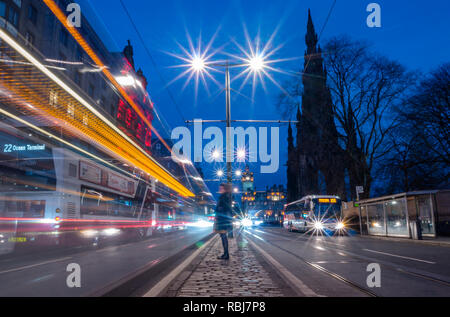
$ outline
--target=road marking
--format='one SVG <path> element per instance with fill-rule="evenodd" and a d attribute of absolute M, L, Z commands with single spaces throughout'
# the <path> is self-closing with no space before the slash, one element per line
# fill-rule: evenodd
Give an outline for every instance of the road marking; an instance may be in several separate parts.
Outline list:
<path fill-rule="evenodd" d="M 293 287 L 302 294 L 308 297 L 322 297 L 316 293 L 303 282 L 294 275 L 286 268 L 277 261 L 265 251 L 254 243 L 254 242 L 249 239 L 248 238 L 248 242 L 259 252 L 274 266 L 288 284 Z"/>
<path fill-rule="evenodd" d="M 67 258 L 64 258 L 48 261 L 35 264 L 17 268 L 12 269 L 3 271 L 0 271 L 0 274 L 4 274 L 14 272 L 19 271 L 44 265 L 53 263 L 65 261 L 73 258 L 69 257 L 65 257 Z"/>
<path fill-rule="evenodd" d="M 249 234 L 262 241 L 266 241 L 265 240 L 257 235 L 254 234 L 246 230 L 243 231 L 248 234 Z"/>
<path fill-rule="evenodd" d="M 215 236 L 202 246 L 198 249 L 183 262 L 173 270 L 154 286 L 151 290 L 146 293 L 143 297 L 158 297 L 180 273 L 184 271 L 201 252 L 213 242 L 217 240 L 217 236 Z"/>
<path fill-rule="evenodd" d="M 311 262 L 314 264 L 333 264 L 337 263 L 342 264 L 349 264 L 349 262 L 347 261 L 319 261 L 317 262 Z"/>
<path fill-rule="evenodd" d="M 425 263 L 430 264 L 436 264 L 436 262 L 432 262 L 415 258 L 402 256 L 397 255 L 388 253 L 371 250 L 367 249 L 363 249 L 363 251 L 365 251 L 373 253 L 385 255 L 393 257 L 401 258 L 411 260 Z"/>
<path fill-rule="evenodd" d="M 301 240 L 307 242 L 314 241 L 321 242 L 329 244 L 332 244 L 337 246 L 346 247 L 346 245 L 341 244 L 333 242 L 320 238 L 315 238 L 315 236 L 312 236 L 308 237 L 304 235 L 298 235 L 300 236 L 296 237 L 296 240 Z M 277 238 L 280 238 L 285 240 L 292 241 L 292 238 L 290 237 L 281 236 L 273 231 L 272 230 L 268 230 L 263 233 L 267 234 L 277 236 Z"/>

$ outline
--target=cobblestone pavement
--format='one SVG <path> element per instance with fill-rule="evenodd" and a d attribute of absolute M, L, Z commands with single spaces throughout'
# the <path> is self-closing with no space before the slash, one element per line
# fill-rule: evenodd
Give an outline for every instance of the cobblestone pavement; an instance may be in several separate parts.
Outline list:
<path fill-rule="evenodd" d="M 283 292 L 272 279 L 270 275 L 264 267 L 260 264 L 255 256 L 254 252 L 248 245 L 247 241 L 242 238 L 237 239 L 229 239 L 230 261 L 217 260 L 217 256 L 221 255 L 223 250 L 220 239 L 216 240 L 192 273 L 177 292 L 177 297 L 280 297 L 284 296 Z"/>

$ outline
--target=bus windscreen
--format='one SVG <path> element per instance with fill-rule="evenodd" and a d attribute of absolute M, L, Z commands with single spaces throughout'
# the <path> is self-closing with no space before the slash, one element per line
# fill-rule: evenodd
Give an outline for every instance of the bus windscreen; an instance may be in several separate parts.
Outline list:
<path fill-rule="evenodd" d="M 314 202 L 314 212 L 315 216 L 320 217 L 326 216 L 327 217 L 340 217 L 341 215 L 341 201 L 337 199 L 331 199 L 325 198 L 327 199 L 316 199 L 312 202 Z"/>

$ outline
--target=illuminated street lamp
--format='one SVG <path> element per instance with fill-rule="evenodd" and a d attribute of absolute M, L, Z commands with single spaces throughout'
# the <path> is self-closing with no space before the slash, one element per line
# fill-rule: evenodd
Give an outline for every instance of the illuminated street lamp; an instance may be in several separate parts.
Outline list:
<path fill-rule="evenodd" d="M 264 58 L 260 55 L 256 56 L 255 56 L 249 60 L 249 62 L 248 66 L 251 70 L 252 71 L 258 73 L 256 72 L 261 72 L 265 67 L 265 62 Z"/>
<path fill-rule="evenodd" d="M 198 74 L 209 73 L 206 71 L 212 67 L 225 67 L 225 81 L 226 103 L 226 125 L 227 129 L 226 138 L 226 162 L 227 169 L 226 174 L 228 183 L 232 185 L 232 171 L 233 151 L 231 148 L 231 91 L 230 68 L 244 67 L 246 69 L 243 73 L 248 72 L 258 76 L 262 73 L 268 74 L 265 70 L 268 64 L 262 54 L 258 54 L 248 58 L 242 58 L 242 63 L 212 63 L 201 57 L 193 56 L 189 63 L 191 70 Z M 245 161 L 247 154 L 245 149 L 240 149 L 237 153 L 237 157 L 239 161 Z M 220 154 L 218 150 L 214 150 L 212 154 L 213 159 L 218 160 Z"/>
<path fill-rule="evenodd" d="M 209 71 L 217 71 L 216 68 L 225 68 L 225 74 L 226 114 L 226 175 L 228 184 L 232 185 L 233 176 L 232 165 L 234 151 L 231 147 L 231 89 L 230 68 L 243 68 L 243 70 L 235 79 L 245 76 L 245 79 L 241 87 L 253 76 L 253 94 L 255 87 L 256 80 L 261 79 L 264 88 L 264 76 L 276 85 L 282 90 L 283 89 L 268 72 L 269 70 L 277 72 L 282 72 L 272 67 L 272 64 L 285 61 L 288 59 L 269 60 L 278 50 L 280 46 L 272 48 L 272 43 L 276 30 L 268 42 L 264 47 L 260 47 L 258 39 L 256 45 L 252 44 L 246 32 L 248 53 L 243 47 L 236 43 L 243 56 L 237 56 L 226 54 L 235 62 L 215 62 L 210 60 L 217 51 L 209 53 L 214 37 L 202 51 L 200 43 L 196 49 L 189 35 L 188 39 L 190 46 L 190 52 L 186 49 L 180 46 L 186 56 L 181 56 L 170 53 L 169 54 L 183 61 L 185 64 L 177 66 L 188 68 L 171 82 L 173 82 L 188 74 L 188 78 L 185 85 L 194 77 L 197 87 L 200 79 L 206 87 L 206 76 L 219 85 Z M 239 161 L 245 161 L 248 152 L 244 149 L 239 149 L 237 153 L 237 157 Z M 215 150 L 212 154 L 213 159 L 217 161 L 220 155 Z M 224 177 L 224 171 L 217 171 L 219 178 Z M 239 173 L 235 174 L 239 176 L 243 174 Z"/>
<path fill-rule="evenodd" d="M 222 178 L 224 175 L 224 171 L 222 170 L 218 170 L 216 173 L 216 175 L 220 178 Z"/>
<path fill-rule="evenodd" d="M 202 57 L 198 57 L 196 56 L 191 62 L 191 67 L 193 71 L 198 72 L 202 72 L 204 71 L 206 66 L 205 61 Z"/>
<path fill-rule="evenodd" d="M 213 161 L 218 161 L 222 156 L 222 155 L 221 151 L 220 151 L 216 149 L 216 150 L 213 151 L 211 156 L 213 156 L 211 157 L 215 160 Z"/>
<path fill-rule="evenodd" d="M 244 162 L 246 160 L 247 154 L 246 150 L 244 149 L 239 149 L 237 152 L 237 159 L 242 162 Z"/>

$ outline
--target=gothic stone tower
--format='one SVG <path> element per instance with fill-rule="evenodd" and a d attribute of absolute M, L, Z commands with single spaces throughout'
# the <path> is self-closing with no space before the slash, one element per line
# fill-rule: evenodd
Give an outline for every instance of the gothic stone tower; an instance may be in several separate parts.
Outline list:
<path fill-rule="evenodd" d="M 327 75 L 321 49 L 318 43 L 318 37 L 315 30 L 310 11 L 308 11 L 307 33 L 305 38 L 307 47 L 305 54 L 304 68 L 302 81 L 303 85 L 302 106 L 298 113 L 297 138 L 298 176 L 298 192 L 300 197 L 311 194 L 320 194 L 319 185 L 319 172 L 324 176 L 327 194 L 343 195 L 344 181 L 343 168 L 338 166 L 342 160 L 340 156 L 341 152 L 338 143 L 338 135 L 334 120 L 334 115 L 331 96 L 327 83 Z"/>
<path fill-rule="evenodd" d="M 287 174 L 287 202 L 289 203 L 297 200 L 301 198 L 298 197 L 298 166 L 297 153 L 296 148 L 294 142 L 293 131 L 291 123 L 289 123 L 288 134 L 288 151 Z"/>
<path fill-rule="evenodd" d="M 321 83 L 323 75 L 323 61 L 319 50 L 317 46 L 318 40 L 309 10 L 308 17 L 307 33 L 305 38 L 307 46 L 305 54 L 303 76 L 302 80 L 303 84 L 302 107 L 297 116 L 298 121 L 297 130 L 297 147 L 299 167 L 299 196 L 303 196 L 311 194 L 316 194 L 319 192 L 318 183 L 319 171 L 318 162 L 320 138 L 319 134 L 320 110 L 319 112 L 321 89 Z"/>

